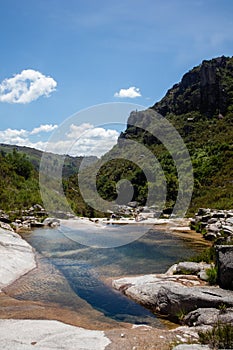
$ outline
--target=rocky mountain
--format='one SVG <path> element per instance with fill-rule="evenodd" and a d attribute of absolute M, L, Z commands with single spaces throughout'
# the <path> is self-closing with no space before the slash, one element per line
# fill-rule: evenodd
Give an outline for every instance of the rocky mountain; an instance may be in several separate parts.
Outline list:
<path fill-rule="evenodd" d="M 190 113 L 194 112 L 198 112 L 202 115 L 206 116 L 210 118 L 219 114 L 224 115 L 232 110 L 233 102 L 233 58 L 222 56 L 208 61 L 204 60 L 200 65 L 192 69 L 183 76 L 181 81 L 168 90 L 165 96 L 161 101 L 154 104 L 152 108 L 164 116 L 171 113 L 178 115 Z"/>
<path fill-rule="evenodd" d="M 190 209 L 191 214 L 200 206 L 224 209 L 230 209 L 233 205 L 233 73 L 233 58 L 223 57 L 203 61 L 199 66 L 193 68 L 182 77 L 181 81 L 173 86 L 161 100 L 145 111 L 133 111 L 129 116 L 126 130 L 122 132 L 118 140 L 118 145 L 111 150 L 108 156 L 114 155 L 124 140 L 135 141 L 149 148 L 157 158 L 165 174 L 167 183 L 167 206 L 172 207 L 176 200 L 178 185 L 178 177 L 175 164 L 167 148 L 150 130 L 158 129 L 158 125 L 151 125 L 150 116 L 150 111 L 158 112 L 161 118 L 165 117 L 174 126 L 181 136 L 189 152 L 192 163 L 194 176 L 194 189 Z M 142 180 L 139 169 L 134 169 L 132 174 L 127 173 L 124 165 L 124 174 L 133 180 L 135 194 L 133 199 L 145 204 L 145 199 L 148 188 L 145 179 Z M 111 196 L 102 188 L 115 188 L 116 180 L 120 181 L 120 176 L 116 176 L 122 167 L 119 161 L 111 164 L 111 172 L 106 165 L 104 171 L 108 168 L 107 178 L 100 190 L 102 196 L 113 199 L 113 193 L 116 197 L 116 191 L 111 191 Z M 161 126 L 160 134 L 167 132 Z M 98 180 L 101 182 L 101 175 Z M 132 157 L 128 154 L 128 159 Z"/>

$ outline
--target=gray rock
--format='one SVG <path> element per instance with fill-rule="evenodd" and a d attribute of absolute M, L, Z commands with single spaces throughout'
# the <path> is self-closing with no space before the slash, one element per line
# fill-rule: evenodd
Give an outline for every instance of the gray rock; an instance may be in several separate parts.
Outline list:
<path fill-rule="evenodd" d="M 218 223 L 207 225 L 206 228 L 207 230 L 215 233 L 219 231 L 221 227 L 221 223 L 217 222 Z"/>
<path fill-rule="evenodd" d="M 206 240 L 213 241 L 217 238 L 217 233 L 211 232 L 208 231 L 208 232 L 204 234 L 204 237 Z"/>
<path fill-rule="evenodd" d="M 175 286 L 179 286 L 183 287 L 183 285 L 196 286 L 201 284 L 200 280 L 195 276 L 190 276 L 176 275 L 172 276 L 165 274 L 161 275 L 147 275 L 135 277 L 127 277 L 112 281 L 112 284 L 114 288 L 122 292 L 129 297 L 140 304 L 145 306 L 154 311 L 156 311 L 158 302 L 158 296 L 160 289 L 166 286 L 171 289 Z"/>
<path fill-rule="evenodd" d="M 227 225 L 223 225 L 222 228 L 223 233 L 229 235 L 233 235 L 233 226 Z"/>
<path fill-rule="evenodd" d="M 213 308 L 200 308 L 193 311 L 184 317 L 184 323 L 189 326 L 200 326 L 207 325 L 214 326 L 217 322 L 224 323 L 231 323 L 233 326 L 233 308 L 226 308 L 226 310 L 223 306 L 219 309 Z"/>
<path fill-rule="evenodd" d="M 6 223 L 10 223 L 11 222 L 9 218 L 9 215 L 0 210 L 0 221 Z"/>
<path fill-rule="evenodd" d="M 206 215 L 203 215 L 202 218 L 202 222 L 208 222 L 209 218 L 210 220 L 211 218 L 210 214 Z"/>
<path fill-rule="evenodd" d="M 216 218 L 212 218 L 208 220 L 208 224 L 214 224 L 219 220 Z"/>
<path fill-rule="evenodd" d="M 226 224 L 229 225 L 233 226 L 233 217 L 230 217 L 232 218 L 228 218 L 226 221 Z"/>
<path fill-rule="evenodd" d="M 203 270 L 199 272 L 198 275 L 199 278 L 204 281 L 208 281 L 209 279 L 208 274 L 207 276 L 206 270 Z"/>
<path fill-rule="evenodd" d="M 159 288 L 157 295 L 156 308 L 157 311 L 164 315 L 176 316 L 182 310 L 185 312 L 189 312 L 194 310 L 198 308 L 206 308 L 213 307 L 217 308 L 224 304 L 228 307 L 233 307 L 233 293 L 217 287 L 188 287 L 177 284 L 179 283 L 170 282 L 172 283 L 167 283 Z"/>
<path fill-rule="evenodd" d="M 193 311 L 192 311 L 185 316 L 183 320 L 185 325 L 192 326 L 213 325 L 218 321 L 219 312 L 221 312 L 218 309 L 214 308 L 200 308 Z"/>
<path fill-rule="evenodd" d="M 218 245 L 220 246 L 216 246 L 217 259 L 218 273 L 218 279 L 219 285 L 223 288 L 233 290 L 233 245 Z"/>
<path fill-rule="evenodd" d="M 222 289 L 218 287 L 200 286 L 200 280 L 195 276 L 182 276 L 176 275 L 172 276 L 162 275 L 144 275 L 146 276 L 132 277 L 125 277 L 125 278 L 113 281 L 113 286 L 132 299 L 154 311 L 167 316 L 171 319 L 176 318 L 178 314 L 182 311 L 186 313 L 194 310 L 198 308 L 218 308 L 222 305 L 229 307 L 233 307 L 233 292 Z"/>
<path fill-rule="evenodd" d="M 60 220 L 56 218 L 47 218 L 43 221 L 43 225 L 51 227 L 56 227 L 60 225 Z"/>
<path fill-rule="evenodd" d="M 1 228 L 5 230 L 14 232 L 13 228 L 7 223 L 3 222 L 0 221 L 0 228 Z"/>
<path fill-rule="evenodd" d="M 209 208 L 205 209 L 207 208 L 199 208 L 198 211 L 197 215 L 200 216 L 201 216 L 205 215 L 210 214 L 211 210 Z"/>
<path fill-rule="evenodd" d="M 204 263 L 188 262 L 180 262 L 179 264 L 178 262 L 176 269 L 176 273 L 189 274 L 193 275 L 192 274 L 196 275 L 201 271 L 206 270 L 212 267 L 210 266 L 212 265 Z"/>

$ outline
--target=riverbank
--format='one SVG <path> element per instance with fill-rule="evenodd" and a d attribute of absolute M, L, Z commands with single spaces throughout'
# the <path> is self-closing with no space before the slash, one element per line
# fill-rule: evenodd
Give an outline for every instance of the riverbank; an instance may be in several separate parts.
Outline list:
<path fill-rule="evenodd" d="M 125 349 L 148 349 L 168 350 L 170 348 L 169 344 L 180 339 L 188 339 L 187 331 L 176 330 L 172 331 L 140 326 L 141 327 L 135 327 L 130 324 L 125 324 L 113 321 L 111 325 L 103 320 L 104 322 L 94 323 L 91 317 L 92 310 L 89 315 L 86 308 L 82 308 L 80 303 L 80 308 L 79 312 L 75 312 L 70 308 L 64 308 L 54 303 L 52 304 L 15 299 L 13 295 L 9 296 L 10 291 L 18 286 L 27 286 L 27 278 L 33 275 L 39 278 L 40 261 L 37 259 L 37 267 L 33 267 L 30 271 L 21 271 L 22 277 L 16 276 L 12 278 L 10 284 L 14 278 L 18 278 L 15 282 L 9 286 L 3 288 L 5 293 L 0 294 L 1 318 L 33 319 L 44 319 L 57 320 L 86 329 L 104 331 L 105 335 L 112 342 L 107 345 L 106 349 L 119 349 L 119 345 Z M 5 333 L 5 338 L 9 335 L 8 342 L 11 344 L 13 333 L 7 331 L 7 323 L 2 322 L 1 326 Z M 94 223 L 87 219 L 78 219 L 85 225 L 98 225 L 98 223 Z M 7 254 L 7 259 L 11 260 L 14 255 L 13 249 L 11 255 Z M 9 231 L 8 236 L 16 237 L 15 233 Z M 53 271 L 54 279 L 59 277 Z M 24 324 L 19 322 L 19 330 L 22 324 Z M 18 236 L 18 240 L 24 241 Z M 101 339 L 104 334 L 100 333 Z M 31 343 L 37 341 L 32 339 Z M 1 261 L 5 260 L 1 256 Z M 82 335 L 86 338 L 86 333 Z M 16 250 L 20 251 L 19 246 Z M 66 349 L 72 349 L 70 346 Z M 99 223 L 100 227 L 103 224 Z M 12 245 L 12 241 L 9 245 L 8 246 Z M 66 283 L 65 280 L 61 283 Z M 76 349 L 79 349 L 76 344 Z M 85 348 L 90 350 L 90 347 Z M 164 224 L 161 225 L 165 228 Z M 15 238 L 11 238 L 13 241 Z M 13 347 L 8 347 L 12 349 Z"/>

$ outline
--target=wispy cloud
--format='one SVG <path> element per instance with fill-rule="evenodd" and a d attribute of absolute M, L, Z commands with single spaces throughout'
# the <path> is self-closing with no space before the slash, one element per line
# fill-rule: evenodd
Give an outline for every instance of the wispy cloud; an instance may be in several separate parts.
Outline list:
<path fill-rule="evenodd" d="M 0 84 L 0 102 L 17 103 L 26 104 L 38 99 L 40 96 L 44 96 L 48 97 L 56 89 L 57 83 L 52 77 L 46 76 L 39 72 L 31 69 L 27 69 L 16 75 L 14 77 L 3 80 Z"/>
<path fill-rule="evenodd" d="M 121 98 L 133 98 L 140 97 L 142 96 L 139 88 L 137 88 L 133 86 L 131 87 L 127 88 L 129 89 L 123 89 L 125 88 L 120 89 L 118 93 L 117 91 L 114 95 L 114 97 Z"/>

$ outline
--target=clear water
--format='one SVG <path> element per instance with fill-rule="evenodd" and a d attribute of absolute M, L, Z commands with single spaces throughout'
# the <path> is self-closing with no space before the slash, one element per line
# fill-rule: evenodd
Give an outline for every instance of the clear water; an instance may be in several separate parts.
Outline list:
<path fill-rule="evenodd" d="M 82 245 L 68 238 L 76 232 L 70 232 L 70 228 L 63 227 L 60 229 L 36 229 L 30 234 L 24 235 L 24 238 L 39 252 L 42 259 L 56 268 L 64 275 L 70 286 L 73 292 L 88 303 L 95 309 L 102 312 L 107 317 L 119 321 L 129 322 L 137 324 L 143 323 L 162 327 L 161 323 L 150 311 L 128 299 L 120 293 L 114 290 L 104 282 L 108 278 L 120 276 L 165 272 L 167 268 L 179 260 L 184 260 L 203 248 L 203 246 L 194 242 L 192 239 L 182 239 L 164 231 L 151 230 L 138 240 L 121 247 L 104 249 L 105 248 L 93 248 Z M 69 290 L 64 294 L 63 286 L 58 284 L 56 287 L 56 301 L 63 305 L 68 305 L 70 299 Z M 126 229 L 133 230 L 134 228 L 128 225 Z M 82 234 L 88 234 L 82 227 Z M 33 293 L 31 292 L 30 298 L 33 299 Z M 38 281 L 38 289 L 41 288 Z"/>

